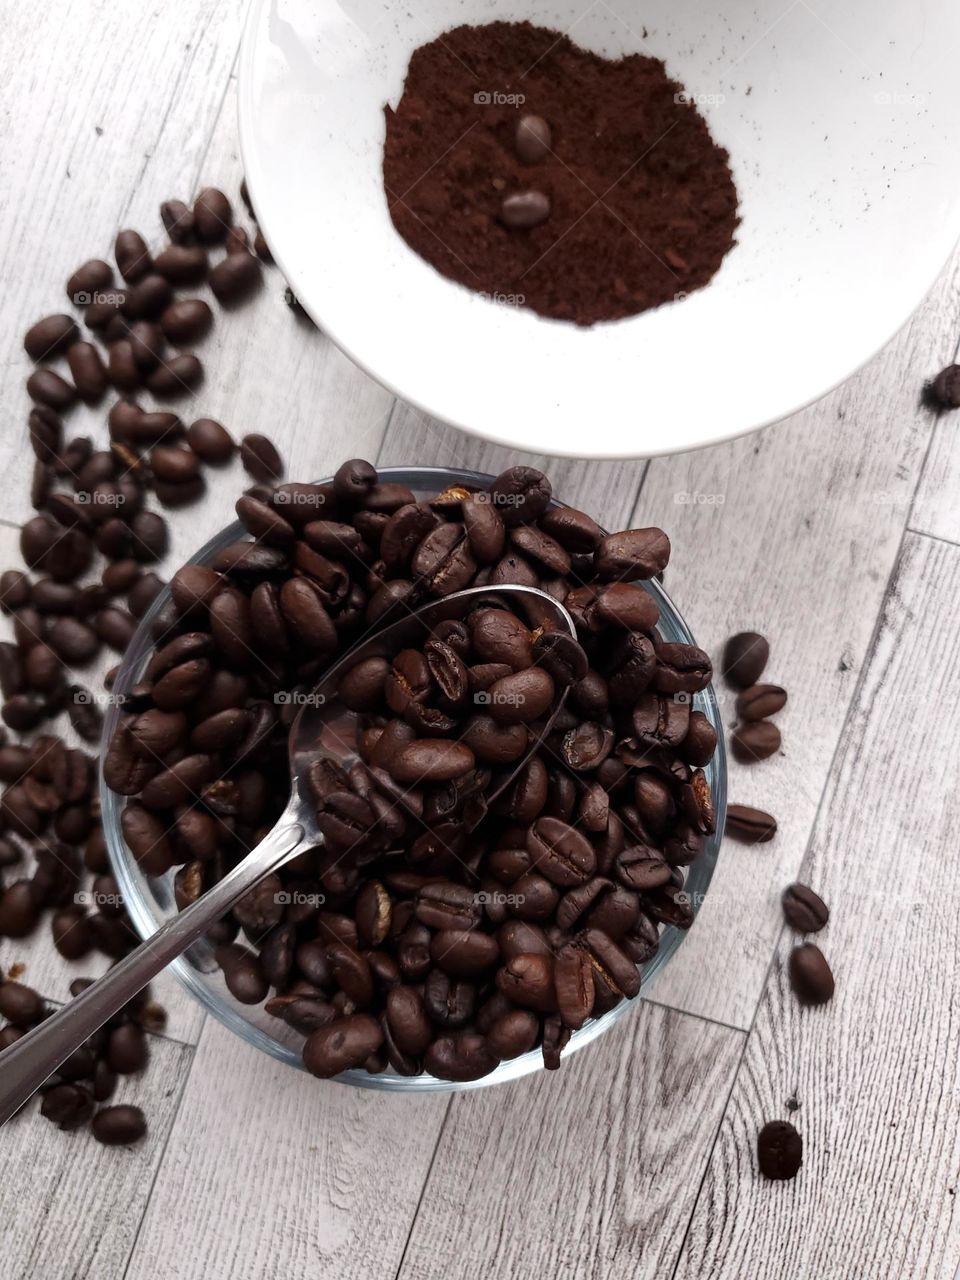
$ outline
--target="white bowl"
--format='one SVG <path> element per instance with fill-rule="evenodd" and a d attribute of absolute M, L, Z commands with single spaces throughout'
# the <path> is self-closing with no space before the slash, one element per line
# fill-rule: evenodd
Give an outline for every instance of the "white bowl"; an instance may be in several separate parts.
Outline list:
<path fill-rule="evenodd" d="M 385 0 L 252 0 L 241 56 L 240 127 L 245 170 L 259 220 L 292 289 L 313 318 L 354 361 L 398 395 L 430 414 L 500 443 L 539 452 L 577 456 L 638 456 L 683 450 L 747 431 L 788 415 L 839 383 L 890 339 L 928 290 L 960 233 L 960 102 L 956 72 L 960 19 L 958 0 L 931 0 L 921 8 L 896 0 L 617 0 L 528 0 L 418 0 L 408 7 Z M 707 289 L 639 317 L 584 329 L 488 301 L 440 276 L 405 244 L 390 222 L 381 176 L 385 102 L 398 102 L 411 51 L 457 24 L 528 19 L 569 33 L 578 44 L 612 57 L 639 50 L 664 59 L 668 70 L 700 103 L 716 139 L 729 150 L 742 205 L 738 242 Z"/>

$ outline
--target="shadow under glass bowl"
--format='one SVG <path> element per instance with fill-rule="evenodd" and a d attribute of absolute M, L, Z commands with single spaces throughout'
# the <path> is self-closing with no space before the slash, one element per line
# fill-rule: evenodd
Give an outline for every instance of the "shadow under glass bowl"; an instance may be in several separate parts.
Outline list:
<path fill-rule="evenodd" d="M 170 596 L 165 587 L 141 620 L 117 674 L 105 720 L 100 759 L 102 820 L 111 866 L 134 926 L 144 940 L 177 912 L 173 890 L 173 870 L 160 878 L 146 876 L 136 863 L 121 834 L 120 817 L 125 798 L 109 789 L 102 778 L 102 763 L 107 746 L 120 719 L 122 695 L 136 683 L 154 647 L 151 624 Z M 245 1041 L 288 1065 L 304 1070 L 301 1054 L 303 1036 L 265 1012 L 264 1007 L 241 1004 L 228 991 L 209 944 L 201 940 L 170 966 L 173 973 L 208 1012 Z M 717 751 L 705 771 L 716 809 L 717 829 L 706 841 L 701 857 L 689 868 L 685 888 L 694 914 L 699 911 L 716 867 L 726 809 L 726 764 L 722 726 L 712 686 L 693 697 L 694 707 L 702 711 L 717 732 Z M 402 1092 L 444 1092 L 478 1088 L 511 1081 L 543 1069 L 540 1047 L 515 1059 L 501 1063 L 491 1074 L 472 1082 L 451 1082 L 428 1076 L 404 1077 L 389 1071 L 373 1075 L 359 1069 L 344 1071 L 335 1080 L 361 1087 Z M 452 484 L 486 488 L 493 476 L 454 468 L 378 468 L 382 480 L 406 484 L 422 499 Z M 644 582 L 660 607 L 659 635 L 666 641 L 694 643 L 693 637 L 658 581 Z M 563 1059 L 600 1037 L 628 1012 L 635 1001 L 626 1000 L 572 1034 Z M 643 999 L 653 978 L 667 965 L 687 932 L 669 925 L 662 930 L 658 953 L 642 967 L 643 988 L 636 1000 Z M 220 549 L 248 535 L 240 522 L 234 522 L 200 548 L 190 563 L 208 563 Z"/>

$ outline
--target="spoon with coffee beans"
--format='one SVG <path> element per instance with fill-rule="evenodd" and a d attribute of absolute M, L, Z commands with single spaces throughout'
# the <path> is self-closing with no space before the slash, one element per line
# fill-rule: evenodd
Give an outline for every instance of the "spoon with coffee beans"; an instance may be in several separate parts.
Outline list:
<path fill-rule="evenodd" d="M 385 855 L 408 819 L 430 818 L 424 833 L 434 839 L 444 826 L 470 832 L 511 784 L 546 737 L 565 701 L 569 686 L 584 676 L 588 663 L 569 612 L 547 593 L 527 585 L 468 588 L 429 604 L 373 634 L 332 666 L 310 693 L 299 695 L 300 707 L 289 731 L 290 799 L 277 824 L 238 865 L 72 1001 L 4 1051 L 0 1089 L 0 1124 L 5 1123 L 59 1065 L 176 957 L 199 939 L 263 878 L 303 852 L 321 847 L 329 861 L 361 866 Z M 148 785 L 169 788 L 172 806 L 183 780 L 172 767 Z M 524 649 L 523 661 L 510 662 L 510 653 Z M 128 844 L 136 836 L 125 827 Z"/>

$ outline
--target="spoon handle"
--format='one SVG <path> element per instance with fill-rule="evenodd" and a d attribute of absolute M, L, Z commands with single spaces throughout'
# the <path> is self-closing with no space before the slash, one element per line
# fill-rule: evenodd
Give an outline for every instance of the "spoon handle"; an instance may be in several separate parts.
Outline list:
<path fill-rule="evenodd" d="M 66 1058 L 224 914 L 265 875 L 289 858 L 305 838 L 303 828 L 287 813 L 241 863 L 199 899 L 172 918 L 87 989 L 1 1053 L 0 1060 L 0 1125 L 6 1122 Z"/>

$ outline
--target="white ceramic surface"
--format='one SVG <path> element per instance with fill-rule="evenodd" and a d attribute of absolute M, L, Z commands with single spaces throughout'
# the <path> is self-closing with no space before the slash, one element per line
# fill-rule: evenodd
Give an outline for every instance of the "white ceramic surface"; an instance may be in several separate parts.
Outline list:
<path fill-rule="evenodd" d="M 241 137 L 246 174 L 259 220 L 296 295 L 322 328 L 363 368 L 416 407 L 478 434 L 521 449 L 576 456 L 632 456 L 679 451 L 750 430 L 794 412 L 844 379 L 888 340 L 922 299 L 960 233 L 960 101 L 956 73 L 960 12 L 957 0 L 734 0 L 582 0 L 458 0 L 420 0 L 407 7 L 384 0 L 252 0 L 241 58 Z M 579 44 L 610 56 L 638 50 L 657 56 L 700 102 L 715 136 L 729 151 L 743 208 L 739 240 L 708 289 L 641 316 L 584 330 L 485 300 L 441 277 L 406 246 L 390 223 L 380 175 L 385 101 L 398 102 L 411 50 L 458 23 L 525 19 L 568 32 Z"/>

